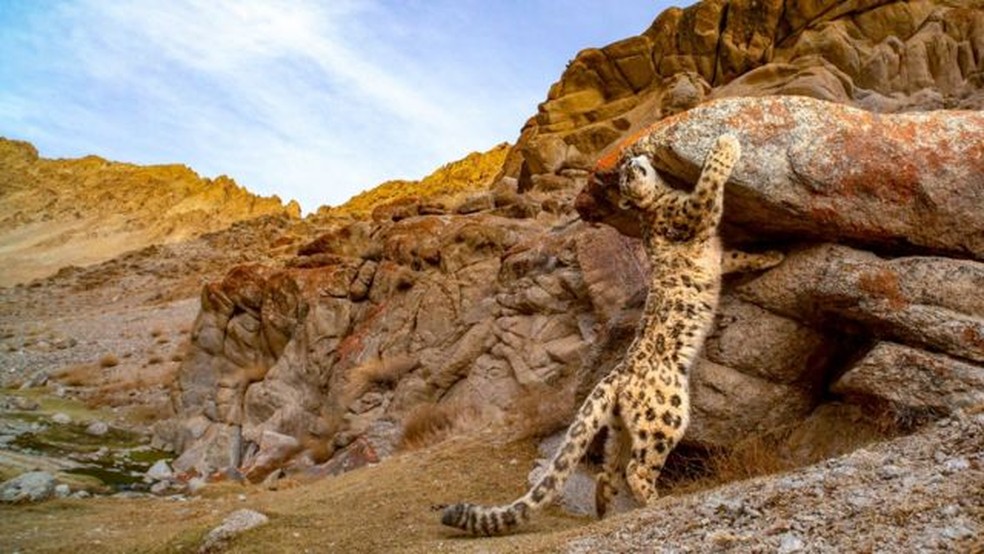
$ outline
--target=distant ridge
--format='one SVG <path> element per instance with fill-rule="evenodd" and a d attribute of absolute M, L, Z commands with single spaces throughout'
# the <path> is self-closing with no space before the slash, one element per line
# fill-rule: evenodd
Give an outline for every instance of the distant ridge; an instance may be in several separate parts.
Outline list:
<path fill-rule="evenodd" d="M 144 166 L 108 161 L 96 156 L 73 159 L 48 159 L 40 157 L 31 143 L 0 138 L 0 286 L 8 286 L 48 275 L 67 265 L 86 265 L 103 261 L 128 251 L 156 243 L 169 243 L 225 228 L 235 222 L 260 216 L 278 214 L 300 217 L 300 206 L 292 200 L 285 206 L 279 198 L 254 195 L 224 175 L 213 179 L 203 178 L 183 164 Z"/>
<path fill-rule="evenodd" d="M 504 142 L 485 152 L 474 152 L 459 160 L 445 164 L 429 175 L 418 181 L 408 180 L 393 180 L 382 183 L 370 190 L 360 193 L 338 207 L 324 207 L 319 210 L 320 214 L 345 215 L 360 217 L 368 216 L 375 207 L 408 197 L 429 198 L 439 196 L 452 196 L 458 194 L 487 189 L 501 172 L 511 145 Z"/>

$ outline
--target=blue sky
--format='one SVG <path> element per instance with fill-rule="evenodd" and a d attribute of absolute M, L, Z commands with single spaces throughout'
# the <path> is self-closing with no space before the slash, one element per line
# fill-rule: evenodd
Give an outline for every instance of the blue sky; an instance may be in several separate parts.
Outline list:
<path fill-rule="evenodd" d="M 298 200 L 307 213 L 322 205 L 335 205 L 387 179 L 422 177 L 445 162 L 512 140 L 577 51 L 641 33 L 665 7 L 690 3 L 643 0 L 326 0 L 322 1 L 284 0 L 70 0 L 64 1 L 0 0 L 0 136 L 31 141 L 45 157 L 77 157 L 89 154 L 140 164 L 185 163 L 207 178 L 226 173 L 254 192 Z"/>

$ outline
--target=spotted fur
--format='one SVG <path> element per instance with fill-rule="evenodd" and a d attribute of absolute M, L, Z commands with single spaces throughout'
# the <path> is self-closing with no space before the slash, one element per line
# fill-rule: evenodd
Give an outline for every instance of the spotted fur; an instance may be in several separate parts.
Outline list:
<path fill-rule="evenodd" d="M 581 406 L 560 447 L 541 478 L 525 495 L 507 505 L 488 507 L 464 503 L 447 507 L 441 523 L 476 534 L 493 535 L 511 532 L 530 518 L 531 514 L 554 499 L 602 427 L 608 429 L 603 471 L 597 475 L 596 506 L 599 518 L 605 514 L 617 489 L 625 482 L 635 499 L 645 505 L 656 499 L 655 482 L 670 451 L 681 441 L 690 419 L 689 373 L 713 320 L 719 296 L 723 254 L 716 231 L 722 215 L 724 185 L 741 153 L 738 140 L 726 134 L 718 139 L 706 159 L 699 180 L 690 194 L 665 185 L 651 164 L 651 148 L 645 140 L 625 150 L 619 170 L 619 188 L 624 208 L 634 207 L 639 214 L 646 251 L 652 262 L 651 282 L 639 330 L 621 362 L 597 384 Z"/>

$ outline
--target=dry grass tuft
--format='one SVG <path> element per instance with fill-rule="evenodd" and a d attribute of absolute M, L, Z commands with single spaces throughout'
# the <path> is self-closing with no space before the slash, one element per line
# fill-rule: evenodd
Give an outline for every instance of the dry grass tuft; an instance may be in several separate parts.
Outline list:
<path fill-rule="evenodd" d="M 114 354 L 110 353 L 101 357 L 99 361 L 99 366 L 104 368 L 108 368 L 117 366 L 120 362 L 119 358 Z"/>
<path fill-rule="evenodd" d="M 413 450 L 423 448 L 440 442 L 452 435 L 475 427 L 480 419 L 480 412 L 477 408 L 453 402 L 444 403 L 428 403 L 419 405 L 406 415 L 403 421 L 403 430 L 399 448 L 403 450 Z"/>
<path fill-rule="evenodd" d="M 874 422 L 865 423 L 861 421 L 850 423 L 827 420 L 807 428 L 802 425 L 784 427 L 768 433 L 747 437 L 729 448 L 707 449 L 678 447 L 671 454 L 661 479 L 664 485 L 675 493 L 687 493 L 717 486 L 730 482 L 779 473 L 819 462 L 825 459 L 848 453 L 871 443 L 899 435 L 902 429 L 891 424 L 883 429 Z"/>
<path fill-rule="evenodd" d="M 760 435 L 750 437 L 743 440 L 730 449 L 714 451 L 709 460 L 709 466 L 716 480 L 721 483 L 748 479 L 754 477 L 782 472 L 798 465 L 788 457 L 783 455 L 781 446 L 782 438 L 772 435 Z"/>
<path fill-rule="evenodd" d="M 678 447 L 670 454 L 660 478 L 660 486 L 675 494 L 685 494 L 755 477 L 782 472 L 801 465 L 784 454 L 780 444 L 781 440 L 774 436 L 753 436 L 743 440 L 731 448 L 721 448 L 709 449 Z"/>
<path fill-rule="evenodd" d="M 99 381 L 103 373 L 102 370 L 105 367 L 112 367 L 93 364 L 79 364 L 61 368 L 52 373 L 52 378 L 62 384 L 68 386 L 77 387 L 90 385 Z"/>
<path fill-rule="evenodd" d="M 510 430 L 515 433 L 514 439 L 539 438 L 544 438 L 568 426 L 574 417 L 573 395 L 571 391 L 553 388 L 546 385 L 528 387 L 521 394 L 517 396 L 509 410 L 505 423 Z"/>
<path fill-rule="evenodd" d="M 374 358 L 350 369 L 347 374 L 347 384 L 345 390 L 345 405 L 360 397 L 373 387 L 377 386 L 389 389 L 394 387 L 402 377 L 417 367 L 419 363 L 417 359 L 409 356 L 396 356 L 389 358 Z"/>
<path fill-rule="evenodd" d="M 125 416 L 130 422 L 148 425 L 173 417 L 174 413 L 173 407 L 170 402 L 162 402 L 143 404 L 138 404 L 126 406 L 123 410 Z M 91 403 L 93 408 L 108 405 L 108 403 L 89 400 L 86 405 Z"/>

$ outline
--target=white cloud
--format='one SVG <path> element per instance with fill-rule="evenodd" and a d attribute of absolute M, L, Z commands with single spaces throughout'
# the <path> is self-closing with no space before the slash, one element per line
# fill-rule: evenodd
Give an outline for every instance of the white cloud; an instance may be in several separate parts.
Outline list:
<path fill-rule="evenodd" d="M 471 100 L 414 77 L 413 60 L 398 60 L 406 65 L 382 65 L 372 57 L 372 42 L 385 38 L 386 28 L 367 29 L 361 18 L 380 10 L 364 2 L 323 4 L 301 3 L 171 1 L 166 3 L 110 3 L 91 0 L 67 7 L 66 17 L 86 20 L 68 35 L 79 68 L 99 88 L 142 99 L 129 110 L 146 110 L 130 115 L 143 129 L 119 131 L 143 133 L 140 143 L 163 142 L 156 149 L 166 156 L 180 150 L 167 142 L 177 139 L 193 149 L 180 158 L 206 173 L 226 172 L 262 192 L 280 188 L 282 196 L 298 197 L 308 210 L 322 203 L 338 203 L 385 178 L 420 175 L 462 152 L 470 134 L 485 140 L 470 147 L 485 148 L 504 138 L 481 137 L 481 129 L 470 129 L 460 121 L 461 113 L 469 113 Z M 414 149 L 425 165 L 403 153 Z M 398 153 L 390 160 L 389 142 Z M 352 44 L 353 39 L 366 40 L 369 44 Z M 105 106 L 109 112 L 123 107 Z"/>
<path fill-rule="evenodd" d="M 256 192 L 298 199 L 306 210 L 340 202 L 386 179 L 420 177 L 447 161 L 514 138 L 562 67 L 546 72 L 534 63 L 546 55 L 518 42 L 516 36 L 539 38 L 534 48 L 549 49 L 551 40 L 535 36 L 536 26 L 522 19 L 526 5 L 511 9 L 459 1 L 411 3 L 376 0 L 290 1 L 170 0 L 166 2 L 77 0 L 38 10 L 0 41 L 0 49 L 11 53 L 9 70 L 18 80 L 0 85 L 0 133 L 38 142 L 43 155 L 77 155 L 93 153 L 136 163 L 184 162 L 209 177 L 224 172 Z M 511 18 L 496 30 L 490 25 L 495 17 Z M 644 22 L 622 35 L 643 30 Z M 528 78 L 531 73 L 543 76 L 535 83 Z"/>

